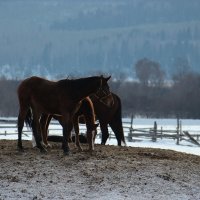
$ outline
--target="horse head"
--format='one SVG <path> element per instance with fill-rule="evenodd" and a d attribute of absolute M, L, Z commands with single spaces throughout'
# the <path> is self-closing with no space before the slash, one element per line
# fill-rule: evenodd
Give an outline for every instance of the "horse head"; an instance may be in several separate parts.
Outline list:
<path fill-rule="evenodd" d="M 103 77 L 103 75 L 101 75 L 100 78 L 100 86 L 98 91 L 96 92 L 101 92 L 105 94 L 103 95 L 107 95 L 110 94 L 110 91 L 108 83 L 107 84 L 108 80 L 112 77 L 111 76 L 107 77 Z"/>
<path fill-rule="evenodd" d="M 108 80 L 112 77 L 111 76 L 107 77 L 100 76 L 100 87 L 98 91 L 94 94 L 93 95 L 97 100 L 101 102 L 108 107 L 112 107 L 114 103 L 114 98 L 113 100 L 112 93 L 110 91 L 108 83 L 107 84 Z"/>

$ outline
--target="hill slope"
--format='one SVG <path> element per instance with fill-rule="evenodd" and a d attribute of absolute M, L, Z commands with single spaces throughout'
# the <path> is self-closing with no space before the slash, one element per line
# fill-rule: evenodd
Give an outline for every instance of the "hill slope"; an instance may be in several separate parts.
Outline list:
<path fill-rule="evenodd" d="M 26 1 L 21 0 L 17 1 L 0 1 L 0 22 L 0 75 L 4 75 L 10 77 L 25 77 L 31 74 L 50 76 L 54 77 L 62 75 L 79 75 L 95 73 L 101 71 L 119 76 L 121 74 L 134 76 L 133 67 L 137 60 L 146 57 L 160 62 L 162 67 L 169 73 L 173 73 L 177 63 L 180 58 L 186 62 L 191 69 L 200 71 L 199 65 L 200 39 L 200 5 L 198 0 L 171 0 L 167 1 L 145 0 L 117 1 L 113 0 L 106 1 L 88 0 L 83 1 L 61 0 L 56 0 Z"/>

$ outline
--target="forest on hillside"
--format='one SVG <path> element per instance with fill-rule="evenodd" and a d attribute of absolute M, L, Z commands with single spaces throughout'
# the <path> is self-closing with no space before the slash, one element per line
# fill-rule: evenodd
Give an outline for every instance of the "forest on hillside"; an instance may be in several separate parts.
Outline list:
<path fill-rule="evenodd" d="M 199 0 L 162 0 L 158 1 L 152 0 L 110 0 L 106 1 L 88 0 L 81 1 L 63 0 L 42 0 L 38 1 L 32 0 L 27 1 L 19 0 L 17 1 L 11 0 L 9 1 L 0 1 L 0 17 L 1 21 L 0 26 L 0 74 L 10 78 L 15 78 L 22 79 L 31 75 L 39 75 L 49 77 L 58 77 L 63 74 L 69 74 L 75 76 L 83 76 L 100 71 L 109 73 L 118 78 L 121 76 L 134 76 L 132 68 L 135 63 L 140 59 L 144 57 L 157 61 L 170 78 L 176 69 L 176 63 L 178 59 L 183 59 L 188 62 L 192 70 L 199 72 L 200 54 L 200 7 Z"/>

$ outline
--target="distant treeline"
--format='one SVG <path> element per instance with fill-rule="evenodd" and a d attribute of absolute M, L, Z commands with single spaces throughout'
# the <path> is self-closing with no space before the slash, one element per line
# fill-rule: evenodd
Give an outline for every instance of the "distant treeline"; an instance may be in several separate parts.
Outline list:
<path fill-rule="evenodd" d="M 1 79 L 0 80 L 0 116 L 3 117 L 14 117 L 18 115 L 18 108 L 19 108 L 18 104 L 17 93 L 16 94 L 17 87 L 20 81 L 14 80 L 7 80 L 3 78 Z"/>
<path fill-rule="evenodd" d="M 120 96 L 122 103 L 122 111 L 124 116 L 133 114 L 148 117 L 169 117 L 192 118 L 200 118 L 200 74 L 189 73 L 178 79 L 171 82 L 167 85 L 161 86 L 149 85 L 145 85 L 139 82 L 132 82 L 116 81 L 110 82 L 111 90 Z M 19 107 L 18 105 L 17 92 L 16 94 L 17 87 L 20 82 L 16 80 L 12 80 L 0 79 L 0 116 L 2 117 L 17 116 Z"/>
<path fill-rule="evenodd" d="M 200 74 L 188 73 L 183 76 L 169 83 L 162 86 L 155 86 L 146 85 L 136 82 L 117 82 L 112 84 L 113 91 L 117 93 L 121 97 L 123 106 L 123 114 L 128 115 L 132 114 L 137 115 L 148 117 L 169 117 L 192 118 L 200 118 Z"/>

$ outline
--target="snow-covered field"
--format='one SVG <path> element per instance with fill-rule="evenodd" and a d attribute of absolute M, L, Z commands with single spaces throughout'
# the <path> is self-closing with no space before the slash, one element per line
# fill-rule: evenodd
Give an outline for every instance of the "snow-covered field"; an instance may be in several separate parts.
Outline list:
<path fill-rule="evenodd" d="M 200 155 L 200 147 L 189 142 L 185 141 L 181 141 L 179 145 L 177 145 L 175 140 L 171 139 L 158 139 L 157 142 L 152 142 L 151 139 L 147 139 L 143 138 L 143 139 L 139 141 L 137 140 L 134 142 L 127 142 L 128 147 L 129 146 L 136 147 L 144 147 L 157 148 L 174 150 L 176 151 L 188 153 L 196 155 Z M 176 130 L 177 126 L 177 119 L 151 119 L 137 118 L 133 120 L 133 128 L 137 129 L 138 128 L 153 128 L 155 120 L 157 123 L 157 130 L 161 129 L 161 127 L 165 130 Z M 179 121 L 181 122 L 182 131 L 187 131 L 190 133 L 196 134 L 200 134 L 200 120 L 188 119 L 183 119 Z M 116 140 L 111 140 L 107 142 L 109 143 L 107 144 L 116 144 Z M 126 118 L 122 121 L 129 121 L 131 120 Z"/>
<path fill-rule="evenodd" d="M 158 139 L 157 142 L 152 142 L 150 138 L 138 138 L 133 142 L 128 142 L 127 140 L 127 146 L 138 147 L 144 147 L 157 148 L 174 150 L 176 151 L 188 153 L 196 155 L 200 155 L 200 147 L 191 143 L 187 141 L 181 141 L 179 145 L 176 144 L 176 140 L 170 139 Z M 133 121 L 133 127 L 134 129 L 143 128 L 153 128 L 155 120 L 157 122 L 157 126 L 158 130 L 162 127 L 164 131 L 165 130 L 176 130 L 177 126 L 177 119 L 153 119 L 139 118 L 135 118 Z M 196 134 L 200 134 L 200 120 L 186 119 L 182 119 L 181 121 L 180 119 L 182 130 L 183 131 L 188 131 L 191 133 Z M 15 133 L 11 135 L 7 134 L 6 136 L 4 135 L 0 135 L 0 139 L 17 139 L 17 132 L 16 125 L 12 123 L 13 129 L 9 128 L 2 128 L 3 126 L 7 127 L 9 125 L 7 124 L 0 124 L 1 128 L 0 129 L 0 134 L 1 132 L 3 134 L 6 130 L 8 134 L 9 133 Z M 50 134 L 58 135 L 62 134 L 61 130 L 61 126 L 58 124 L 51 124 L 50 127 Z M 129 124 L 131 120 L 130 118 L 124 118 L 123 120 L 124 124 L 123 124 L 125 128 L 124 127 L 125 136 L 127 136 L 129 130 L 130 124 Z M 117 142 L 115 138 L 111 138 L 113 139 L 108 139 L 107 144 L 110 145 L 117 145 Z M 26 140 L 31 140 L 32 138 L 31 134 L 30 133 L 27 135 L 23 135 L 23 139 Z M 80 129 L 83 134 L 85 131 L 85 126 L 81 124 Z M 95 143 L 99 144 L 101 140 L 97 136 Z M 27 131 L 26 125 L 23 130 Z M 98 129 L 98 132 L 100 132 L 100 129 Z M 110 128 L 109 130 L 111 132 L 112 132 Z"/>
<path fill-rule="evenodd" d="M 95 150 L 92 154 L 86 151 L 88 145 L 82 144 L 84 151 L 78 152 L 74 145 L 70 144 L 72 154 L 69 156 L 63 156 L 60 144 L 52 144 L 52 147 L 47 154 L 41 154 L 36 148 L 32 148 L 31 141 L 31 135 L 23 136 L 23 144 L 25 148 L 25 153 L 17 152 L 16 145 L 17 134 L 15 124 L 12 129 L 6 130 L 15 134 L 0 137 L 0 161 L 1 165 L 0 170 L 0 199 L 4 200 L 11 199 L 45 199 L 80 199 L 87 200 L 91 199 L 100 200 L 114 199 L 119 200 L 123 199 L 126 200 L 147 200 L 151 199 L 156 200 L 171 200 L 187 200 L 192 199 L 196 200 L 200 199 L 200 173 L 199 169 L 200 163 L 200 156 L 190 154 L 200 155 L 200 148 L 186 141 L 182 141 L 176 146 L 176 140 L 160 139 L 156 142 L 152 142 L 151 138 L 147 139 L 143 138 L 139 141 L 135 142 L 127 142 L 127 146 L 133 146 L 134 148 L 112 146 L 117 144 L 116 139 L 112 139 L 108 140 L 108 145 L 95 145 Z M 191 132 L 200 130 L 200 120 L 182 120 L 182 129 L 187 130 Z M 134 119 L 134 128 L 153 127 L 154 119 Z M 174 130 L 176 127 L 176 120 L 156 120 L 159 128 L 162 124 L 163 128 L 170 128 Z M 51 133 L 56 134 L 61 134 L 59 125 L 51 125 Z M 176 151 L 167 151 L 161 149 L 171 149 Z M 96 138 L 96 143 L 100 142 L 100 138 Z M 6 126 L 0 131 L 5 132 Z M 138 147 L 154 147 L 152 148 L 137 148 Z M 180 153 L 177 151 L 189 153 L 189 154 Z"/>

